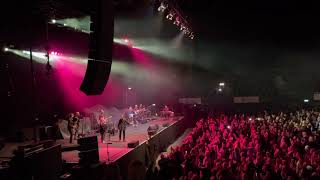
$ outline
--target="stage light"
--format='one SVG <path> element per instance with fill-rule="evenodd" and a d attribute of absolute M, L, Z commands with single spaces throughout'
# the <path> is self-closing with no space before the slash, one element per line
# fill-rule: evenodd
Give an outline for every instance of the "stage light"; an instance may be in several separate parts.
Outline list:
<path fill-rule="evenodd" d="M 129 41 L 126 37 L 124 40 L 125 43 L 128 43 Z"/>
<path fill-rule="evenodd" d="M 60 53 L 53 51 L 51 51 L 50 54 L 53 55 L 62 55 Z"/>
<path fill-rule="evenodd" d="M 22 52 L 25 54 L 29 54 L 29 51 L 23 50 Z"/>
<path fill-rule="evenodd" d="M 191 38 L 189 39 L 194 39 L 194 34 L 192 32 L 189 37 Z"/>
<path fill-rule="evenodd" d="M 185 30 L 187 28 L 182 24 L 180 28 L 181 31 Z"/>
<path fill-rule="evenodd" d="M 228 129 L 231 129 L 231 126 L 227 126 Z"/>
<path fill-rule="evenodd" d="M 133 88 L 129 87 L 128 86 L 128 90 L 131 90 Z"/>
<path fill-rule="evenodd" d="M 152 104 L 152 106 L 156 106 L 156 104 Z"/>
<path fill-rule="evenodd" d="M 309 99 L 304 99 L 304 102 L 307 103 L 309 102 Z"/>
<path fill-rule="evenodd" d="M 219 85 L 220 87 L 224 87 L 225 85 L 225 83 L 224 82 L 220 82 Z"/>
<path fill-rule="evenodd" d="M 51 20 L 52 23 L 56 23 L 56 20 L 54 19 Z"/>
<path fill-rule="evenodd" d="M 196 107 L 198 105 L 194 104 L 193 106 Z"/>
<path fill-rule="evenodd" d="M 218 88 L 218 91 L 221 92 L 222 92 L 222 88 Z"/>
<path fill-rule="evenodd" d="M 9 51 L 9 48 L 8 47 L 4 47 L 3 49 L 5 52 Z"/>
<path fill-rule="evenodd" d="M 64 22 L 63 26 L 67 26 L 66 22 L 65 24 Z"/>
<path fill-rule="evenodd" d="M 164 10 L 169 6 L 163 2 L 162 2 L 159 8 L 158 7 L 158 11 L 164 12 Z"/>
<path fill-rule="evenodd" d="M 253 120 L 251 119 L 253 118 L 249 118 L 249 121 Z"/>
<path fill-rule="evenodd" d="M 174 22 L 172 23 L 175 25 L 179 26 L 180 25 L 180 21 L 179 17 L 176 17 Z"/>
<path fill-rule="evenodd" d="M 176 15 L 175 14 L 174 12 L 170 12 L 166 17 L 167 19 L 172 20 L 174 19 L 172 18 Z"/>

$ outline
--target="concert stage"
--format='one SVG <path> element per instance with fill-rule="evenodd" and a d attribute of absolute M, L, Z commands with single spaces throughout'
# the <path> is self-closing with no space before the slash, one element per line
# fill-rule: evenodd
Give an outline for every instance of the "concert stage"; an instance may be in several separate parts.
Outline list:
<path fill-rule="evenodd" d="M 111 163 L 117 161 L 118 159 L 134 150 L 136 148 L 128 148 L 128 142 L 139 140 L 139 146 L 143 144 L 147 141 L 149 137 L 147 131 L 148 127 L 154 125 L 159 125 L 159 131 L 150 139 L 156 138 L 160 133 L 166 134 L 169 129 L 176 126 L 179 121 L 183 119 L 183 117 L 173 117 L 171 118 L 158 118 L 154 120 L 144 124 L 140 124 L 136 127 L 131 126 L 127 127 L 126 134 L 126 142 L 119 141 L 118 133 L 111 137 L 108 145 L 100 142 L 100 137 L 98 137 L 99 145 L 99 154 L 101 162 Z M 62 157 L 66 162 L 71 163 L 75 163 L 79 161 L 78 150 L 74 150 L 72 151 L 67 151 L 62 153 Z M 71 148 L 77 144 L 70 144 L 67 139 L 57 141 L 61 143 L 62 149 Z M 163 127 L 163 124 L 167 124 L 169 125 L 167 127 Z M 106 140 L 109 138 L 106 134 Z M 171 137 L 166 139 L 171 140 Z M 109 153 L 109 159 L 108 156 L 108 151 Z"/>
<path fill-rule="evenodd" d="M 186 128 L 186 123 L 183 117 L 175 117 L 167 119 L 159 118 L 155 119 L 145 124 L 141 124 L 136 127 L 128 126 L 126 133 L 126 142 L 119 141 L 118 137 L 118 133 L 111 137 L 111 143 L 109 146 L 107 152 L 107 144 L 102 144 L 99 140 L 99 148 L 100 164 L 103 164 L 105 168 L 105 173 L 111 178 L 117 176 L 114 172 L 117 172 L 123 179 L 127 179 L 128 175 L 128 167 L 132 161 L 137 160 L 141 162 L 144 166 L 148 166 L 151 163 L 156 161 L 156 159 L 161 152 L 165 151 L 167 147 L 171 144 L 183 133 Z M 61 144 L 62 148 L 62 158 L 73 167 L 73 164 L 78 164 L 79 158 L 78 156 L 79 150 L 74 150 L 79 148 L 77 143 L 71 144 L 66 139 L 56 141 L 57 144 Z M 13 150 L 19 148 L 17 147 L 35 143 L 31 141 L 26 141 L 21 143 L 6 143 L 4 147 L 0 151 L 0 160 L 10 160 L 13 156 Z M 156 124 L 160 126 L 158 132 L 149 139 L 147 131 L 148 127 Z M 134 148 L 128 148 L 128 142 L 134 141 L 139 140 L 139 145 Z M 166 122 L 169 126 L 163 127 Z M 108 151 L 110 156 L 109 157 L 110 161 L 108 161 Z M 115 166 L 118 171 L 115 171 Z"/>

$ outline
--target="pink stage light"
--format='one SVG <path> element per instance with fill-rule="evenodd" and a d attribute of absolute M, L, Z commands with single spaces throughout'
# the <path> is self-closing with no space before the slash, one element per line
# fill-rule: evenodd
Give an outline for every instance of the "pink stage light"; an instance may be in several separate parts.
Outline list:
<path fill-rule="evenodd" d="M 50 54 L 53 55 L 58 55 L 56 56 L 60 55 L 59 56 L 62 54 L 54 51 L 51 51 Z"/>
<path fill-rule="evenodd" d="M 130 43 L 130 42 L 127 36 L 125 36 L 124 35 L 123 40 L 125 43 Z"/>

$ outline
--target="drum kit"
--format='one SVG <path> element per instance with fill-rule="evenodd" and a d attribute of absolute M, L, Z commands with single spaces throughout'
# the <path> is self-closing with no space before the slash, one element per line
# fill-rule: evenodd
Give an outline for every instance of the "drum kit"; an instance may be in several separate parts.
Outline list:
<path fill-rule="evenodd" d="M 130 107 L 129 110 L 128 117 L 131 124 L 133 124 L 133 126 L 136 126 L 137 123 L 142 124 L 148 121 L 148 119 L 150 119 L 152 115 L 151 111 L 147 108 L 140 108 L 130 111 Z"/>

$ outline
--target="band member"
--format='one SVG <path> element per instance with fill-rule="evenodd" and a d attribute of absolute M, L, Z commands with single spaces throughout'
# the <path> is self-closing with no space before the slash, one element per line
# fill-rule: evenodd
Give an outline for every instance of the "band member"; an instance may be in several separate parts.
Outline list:
<path fill-rule="evenodd" d="M 127 121 L 124 117 L 124 116 L 123 114 L 118 123 L 119 135 L 119 141 L 121 141 L 121 134 L 123 134 L 123 141 L 125 141 L 125 133 L 126 127 L 129 123 Z"/>
<path fill-rule="evenodd" d="M 75 141 L 78 136 L 79 129 L 80 125 L 80 120 L 81 116 L 79 112 L 76 112 L 74 116 L 75 129 L 74 136 Z"/>
<path fill-rule="evenodd" d="M 138 105 L 135 105 L 134 110 L 134 111 L 138 112 L 136 111 L 139 111 L 139 109 Z"/>
<path fill-rule="evenodd" d="M 163 110 L 164 112 L 168 112 L 169 110 L 168 106 L 166 105 L 165 105 Z"/>
<path fill-rule="evenodd" d="M 105 139 L 106 126 L 107 122 L 105 117 L 104 112 L 102 109 L 100 112 L 99 118 L 98 116 L 99 130 L 101 138 L 101 142 L 104 143 L 105 143 L 104 139 Z"/>
<path fill-rule="evenodd" d="M 138 123 L 139 114 L 140 110 L 139 112 L 139 106 L 137 105 L 135 105 L 134 110 L 133 123 L 133 127 L 137 127 Z"/>
<path fill-rule="evenodd" d="M 75 135 L 76 122 L 74 120 L 76 119 L 74 119 L 75 117 L 73 113 L 71 113 L 68 118 L 68 129 L 70 136 L 69 143 L 72 143 L 73 139 Z"/>

